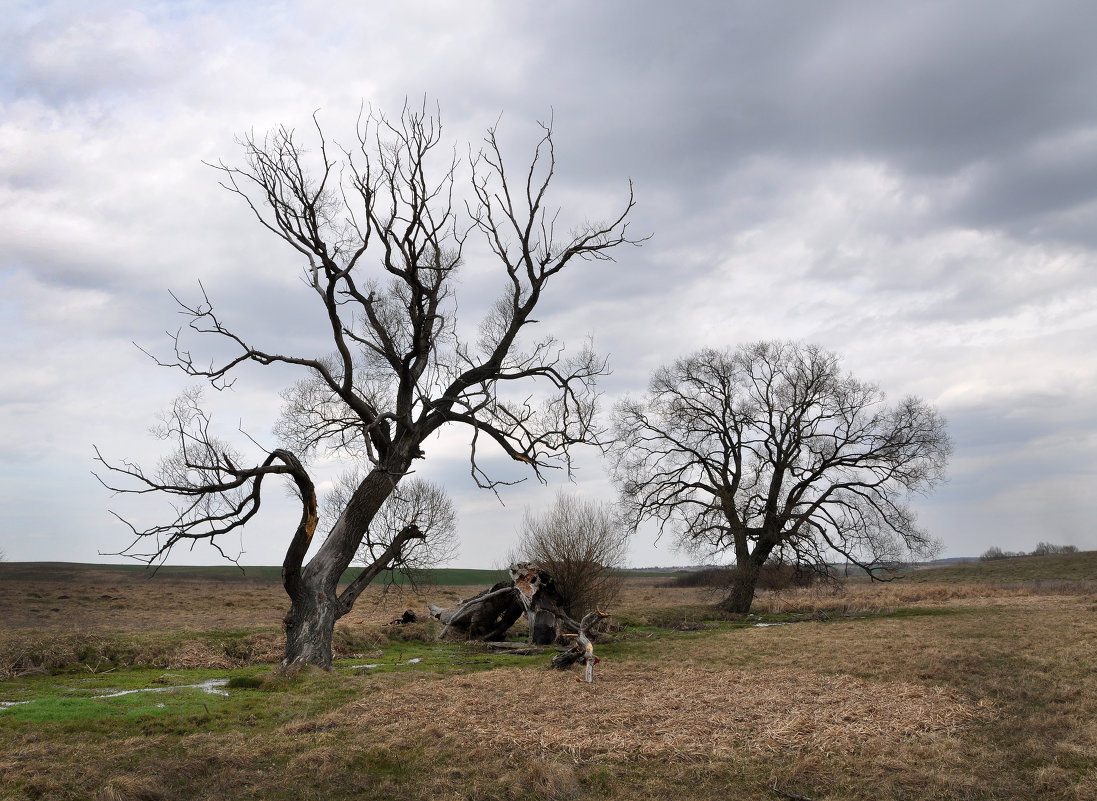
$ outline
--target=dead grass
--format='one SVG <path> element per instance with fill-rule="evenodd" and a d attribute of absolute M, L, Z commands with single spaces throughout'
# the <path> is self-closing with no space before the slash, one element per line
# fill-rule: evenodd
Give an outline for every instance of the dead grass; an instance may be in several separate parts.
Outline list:
<path fill-rule="evenodd" d="M 854 753 L 866 747 L 881 748 L 923 735 L 952 735 L 976 717 L 990 714 L 990 705 L 974 703 L 954 691 L 902 682 L 874 683 L 846 675 L 823 675 L 782 669 L 729 671 L 690 665 L 611 665 L 600 671 L 595 685 L 576 683 L 571 674 L 502 670 L 445 681 L 388 688 L 367 702 L 357 702 L 328 716 L 324 725 L 397 731 L 442 720 L 479 741 L 502 749 L 559 754 L 575 761 L 700 760 L 734 758 L 748 751 Z"/>
<path fill-rule="evenodd" d="M 112 634 L 101 632 L 37 632 L 16 631 L 0 639 L 0 680 L 65 671 L 78 670 L 96 673 L 122 668 L 151 667 L 166 669 L 232 669 L 251 664 L 277 662 L 282 656 L 284 641 L 281 632 L 227 633 L 222 635 L 184 631 L 146 635 L 127 633 Z"/>
<path fill-rule="evenodd" d="M 289 602 L 278 580 L 239 577 L 216 579 L 180 577 L 63 566 L 27 570 L 18 565 L 0 564 L 0 619 L 4 636 L 0 637 L 0 680 L 74 668 L 92 670 L 140 666 L 170 669 L 209 668 L 229 669 L 245 665 L 280 661 L 284 642 L 280 624 Z M 368 587 L 353 611 L 339 622 L 334 643 L 337 655 L 348 656 L 387 645 L 391 631 L 384 625 L 410 607 L 425 617 L 427 597 L 416 593 L 412 587 Z M 430 601 L 449 603 L 470 591 L 467 587 L 430 587 Z M 433 639 L 434 627 L 429 623 L 403 628 L 398 634 L 404 638 Z"/>
<path fill-rule="evenodd" d="M 774 799 L 773 786 L 817 800 L 1046 799 L 1068 801 L 1097 798 L 1097 597 L 1082 583 L 1038 585 L 864 584 L 834 595 L 821 588 L 760 595 L 755 612 L 782 616 L 826 612 L 826 618 L 766 628 L 626 629 L 615 643 L 600 643 L 595 685 L 576 683 L 574 674 L 514 668 L 464 674 L 400 673 L 352 676 L 307 671 L 222 700 L 210 699 L 205 714 L 163 721 L 143 719 L 45 726 L 0 723 L 0 799 L 37 799 L 332 799 L 604 799 L 618 801 L 668 797 Z M 183 597 L 155 598 L 144 584 L 119 583 L 52 589 L 58 594 L 93 596 L 96 590 L 134 602 L 125 630 L 112 628 L 115 613 L 104 600 L 103 619 L 75 632 L 58 625 L 36 634 L 28 594 L 49 588 L 0 584 L 0 598 L 18 622 L 0 635 L 0 652 L 11 642 L 52 644 L 58 664 L 106 652 L 118 660 L 165 659 L 171 668 L 234 666 L 278 658 L 282 643 L 276 620 L 285 606 L 276 583 L 235 606 L 240 635 L 221 640 L 219 621 L 183 626 L 241 599 L 239 586 L 193 585 L 193 607 L 175 618 L 170 607 Z M 703 590 L 663 590 L 653 580 L 630 579 L 615 613 L 643 621 L 701 615 L 714 598 Z M 378 595 L 356 610 L 340 635 L 341 648 L 393 647 L 383 623 L 415 604 L 412 596 Z M 468 588 L 433 588 L 429 597 L 449 602 Z M 261 597 L 278 604 L 276 612 L 258 609 Z"/>
<path fill-rule="evenodd" d="M 899 580 L 886 583 L 851 583 L 835 588 L 824 585 L 809 588 L 759 592 L 751 611 L 761 614 L 780 614 L 794 612 L 824 612 L 838 616 L 851 616 L 891 612 L 899 608 L 933 606 L 962 606 L 994 600 L 1032 597 L 1035 593 L 1034 588 L 1023 586 L 1002 587 L 993 585 L 929 583 L 912 584 Z"/>
<path fill-rule="evenodd" d="M 87 568 L 79 569 L 62 567 L 32 571 L 18 570 L 18 564 L 0 564 L 0 616 L 5 630 L 109 632 L 142 632 L 185 629 L 194 630 L 215 630 L 249 628 L 278 629 L 289 603 L 280 581 L 239 577 L 215 579 Z M 369 586 L 344 622 L 350 625 L 388 622 L 409 607 L 425 614 L 427 600 L 446 603 L 471 591 L 469 587 L 428 587 L 421 596 L 412 587 Z"/>
<path fill-rule="evenodd" d="M 162 801 L 168 797 L 149 780 L 131 776 L 122 776 L 110 779 L 95 796 L 95 801 Z"/>

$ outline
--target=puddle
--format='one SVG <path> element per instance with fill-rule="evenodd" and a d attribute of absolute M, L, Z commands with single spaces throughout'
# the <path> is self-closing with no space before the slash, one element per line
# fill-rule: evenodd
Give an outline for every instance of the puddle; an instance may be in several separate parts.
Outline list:
<path fill-rule="evenodd" d="M 212 694 L 230 696 L 229 690 L 223 689 L 230 680 L 226 678 L 214 678 L 195 684 L 154 687 L 112 691 L 91 695 L 77 697 L 97 699 L 108 699 L 140 693 L 163 693 L 183 689 L 196 689 Z M 19 705 L 32 703 L 34 699 L 23 701 L 0 701 L 0 712 Z M 165 704 L 161 703 L 156 706 L 163 708 Z"/>
<path fill-rule="evenodd" d="M 352 665 L 351 664 L 350 669 L 357 670 L 366 670 L 378 668 L 383 666 L 382 663 L 368 663 L 370 664 Z M 422 658 L 413 658 L 404 662 L 394 663 L 390 666 L 411 665 L 421 663 Z"/>
<path fill-rule="evenodd" d="M 760 623 L 753 624 L 753 627 L 770 627 L 777 626 L 790 625 L 789 623 L 779 622 L 764 622 Z"/>
<path fill-rule="evenodd" d="M 89 697 L 96 698 L 112 698 L 144 692 L 168 692 L 180 689 L 198 689 L 213 694 L 228 696 L 229 692 L 223 688 L 230 680 L 223 678 L 214 678 L 197 684 L 142 688 L 118 691 L 95 695 Z"/>

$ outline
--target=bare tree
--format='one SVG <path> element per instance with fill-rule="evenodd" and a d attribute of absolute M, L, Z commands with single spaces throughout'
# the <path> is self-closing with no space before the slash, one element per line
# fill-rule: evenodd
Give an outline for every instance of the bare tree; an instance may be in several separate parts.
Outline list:
<path fill-rule="evenodd" d="M 621 586 L 620 569 L 624 567 L 630 533 L 611 504 L 559 492 L 552 506 L 540 515 L 526 510 L 516 552 L 510 562 L 531 562 L 540 566 L 551 575 L 563 609 L 568 615 L 577 620 L 616 598 Z"/>
<path fill-rule="evenodd" d="M 621 211 L 607 221 L 585 224 L 565 234 L 556 229 L 559 210 L 546 205 L 555 165 L 551 126 L 546 125 L 529 163 L 517 173 L 507 171 L 494 128 L 468 163 L 469 201 L 458 203 L 459 159 L 441 154 L 442 130 L 438 118 L 407 107 L 397 121 L 372 113 L 361 118 L 353 147 L 334 147 L 316 123 L 311 152 L 293 130 L 278 128 L 261 139 L 244 137 L 245 165 L 216 164 L 226 189 L 242 199 L 259 224 L 301 255 L 304 284 L 323 315 L 332 351 L 318 355 L 283 353 L 248 341 L 218 314 L 204 290 L 195 302 L 178 301 L 191 333 L 209 337 L 235 351 L 222 361 L 200 362 L 177 333 L 172 358 L 160 362 L 221 388 L 233 382 L 241 366 L 282 364 L 299 368 L 303 377 L 285 392 L 279 447 L 251 464 L 211 433 L 208 416 L 192 402 L 162 432 L 175 441 L 176 451 L 157 472 L 127 462 L 105 464 L 114 474 L 112 489 L 164 493 L 181 499 L 181 507 L 170 523 L 134 531 L 133 554 L 146 539 L 156 543 L 142 555 L 153 562 L 181 542 L 217 539 L 247 523 L 259 509 L 263 479 L 271 474 L 290 477 L 302 499 L 302 517 L 287 547 L 282 580 L 290 599 L 284 667 L 300 663 L 330 666 L 332 629 L 376 573 L 399 560 L 405 547 L 424 533 L 411 523 L 381 548 L 370 551 L 375 561 L 340 592 L 338 580 L 358 552 L 380 507 L 423 455 L 422 442 L 445 425 L 462 424 L 471 432 L 471 473 L 483 487 L 500 484 L 483 470 L 478 454 L 485 440 L 538 475 L 547 468 L 570 469 L 569 448 L 578 443 L 598 442 L 595 380 L 605 372 L 605 362 L 588 347 L 571 354 L 553 337 L 522 341 L 544 292 L 562 269 L 578 261 L 610 259 L 616 248 L 629 242 L 626 218 L 633 205 L 631 189 Z M 456 325 L 456 278 L 469 233 L 482 234 L 498 271 L 501 292 L 473 341 L 461 338 Z M 317 521 L 316 496 L 306 463 L 316 453 L 342 457 L 363 466 L 362 478 L 337 513 L 329 534 L 306 562 Z"/>
<path fill-rule="evenodd" d="M 1030 555 L 1035 556 L 1060 555 L 1077 553 L 1078 547 L 1071 545 L 1057 545 L 1052 543 L 1040 541 Z"/>
<path fill-rule="evenodd" d="M 941 480 L 952 447 L 943 420 L 931 405 L 911 396 L 889 406 L 879 388 L 841 373 L 837 356 L 814 346 L 790 343 L 760 342 L 731 351 L 703 350 L 654 372 L 645 399 L 621 401 L 615 408 L 613 470 L 630 525 L 652 520 L 676 535 L 682 545 L 710 555 L 731 552 L 737 563 L 730 592 L 721 605 L 730 611 L 745 612 L 750 609 L 760 568 L 770 558 L 825 572 L 834 561 L 843 560 L 859 566 L 875 579 L 911 557 L 928 557 L 937 550 L 937 542 L 918 526 L 907 501 L 909 494 L 928 491 Z"/>
<path fill-rule="evenodd" d="M 409 540 L 389 566 L 390 570 L 401 573 L 414 584 L 423 571 L 448 563 L 456 556 L 458 547 L 456 527 L 457 517 L 452 501 L 441 487 L 431 482 L 413 477 L 401 482 L 380 508 L 363 539 L 354 562 L 366 567 L 375 564 L 394 539 L 409 525 L 415 525 L 423 535 L 422 539 Z M 343 475 L 325 502 L 325 508 L 335 510 L 343 508 L 353 491 L 361 483 L 362 477 L 358 472 Z M 333 513 L 329 531 L 337 519 Z"/>

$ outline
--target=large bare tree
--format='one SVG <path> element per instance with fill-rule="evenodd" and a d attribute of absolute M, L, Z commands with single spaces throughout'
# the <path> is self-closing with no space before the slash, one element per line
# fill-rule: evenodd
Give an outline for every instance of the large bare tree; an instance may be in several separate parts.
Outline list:
<path fill-rule="evenodd" d="M 825 572 L 834 561 L 849 561 L 879 579 L 902 561 L 933 554 L 938 543 L 919 526 L 907 502 L 909 494 L 928 491 L 941 480 L 951 448 L 944 421 L 930 404 L 911 396 L 891 405 L 876 386 L 842 374 L 837 356 L 814 346 L 786 342 L 760 342 L 734 350 L 703 350 L 655 371 L 643 400 L 625 399 L 615 407 L 613 473 L 632 527 L 654 519 L 662 531 L 674 532 L 682 545 L 708 555 L 731 552 L 736 564 L 729 594 L 721 603 L 729 612 L 748 612 L 761 566 L 772 558 Z"/>
<path fill-rule="evenodd" d="M 568 353 L 554 337 L 522 338 L 536 321 L 532 315 L 555 276 L 574 262 L 611 258 L 616 248 L 629 243 L 626 218 L 634 203 L 631 188 L 621 210 L 604 222 L 586 223 L 567 232 L 556 230 L 560 210 L 547 204 L 555 163 L 551 125 L 546 125 L 530 160 L 517 172 L 508 171 L 494 128 L 488 130 L 481 149 L 462 164 L 454 148 L 444 147 L 440 119 L 424 110 L 405 108 L 398 120 L 372 113 L 360 117 L 353 147 L 333 146 L 317 123 L 308 149 L 295 131 L 279 127 L 261 139 L 245 136 L 243 165 L 217 164 L 225 188 L 243 201 L 260 224 L 300 255 L 307 294 L 322 312 L 332 349 L 322 354 L 286 354 L 249 341 L 216 311 L 204 289 L 196 302 L 178 301 L 191 334 L 213 338 L 234 351 L 220 362 L 201 362 L 177 333 L 172 358 L 160 361 L 221 388 L 236 379 L 240 366 L 283 364 L 301 369 L 301 379 L 284 393 L 279 446 L 251 464 L 211 433 L 208 419 L 193 395 L 183 397 L 161 432 L 175 441 L 176 451 L 153 472 L 131 463 L 104 463 L 116 477 L 104 482 L 123 491 L 165 493 L 180 499 L 175 517 L 165 524 L 135 530 L 134 551 L 150 538 L 156 545 L 143 551 L 150 561 L 161 558 L 176 544 L 197 540 L 213 542 L 246 524 L 258 511 L 265 477 L 281 475 L 293 481 L 302 503 L 302 516 L 287 546 L 282 579 L 290 599 L 284 667 L 302 663 L 330 666 L 333 626 L 375 576 L 398 560 L 407 544 L 425 535 L 413 520 L 381 546 L 371 538 L 371 563 L 342 590 L 338 581 L 361 547 L 377 511 L 423 455 L 422 442 L 445 425 L 460 424 L 471 431 L 471 472 L 481 486 L 493 488 L 501 481 L 485 472 L 478 454 L 485 440 L 540 476 L 544 468 L 570 468 L 569 447 L 598 440 L 595 383 L 606 365 L 589 347 Z M 461 338 L 456 321 L 456 278 L 470 234 L 481 233 L 499 276 L 499 295 L 472 338 Z M 310 549 L 318 518 L 315 490 L 307 465 L 316 452 L 339 455 L 363 467 L 360 480 L 346 497 L 323 544 Z"/>

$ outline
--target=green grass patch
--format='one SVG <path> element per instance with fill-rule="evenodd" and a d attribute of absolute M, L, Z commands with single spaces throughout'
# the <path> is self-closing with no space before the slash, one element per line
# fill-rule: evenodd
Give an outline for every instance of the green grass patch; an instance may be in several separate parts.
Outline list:
<path fill-rule="evenodd" d="M 501 667 L 528 666 L 546 666 L 554 651 L 550 649 L 540 654 L 495 653 L 476 643 L 428 642 L 395 643 L 381 651 L 364 654 L 362 658 L 335 660 L 334 667 L 341 672 L 360 675 L 378 675 L 396 672 L 430 672 L 446 674 L 474 672 Z"/>
<path fill-rule="evenodd" d="M 928 607 L 911 607 L 898 609 L 888 612 L 883 612 L 868 615 L 868 617 L 915 618 L 918 617 L 933 617 L 950 616 L 972 611 L 958 608 Z"/>
<path fill-rule="evenodd" d="M 308 696 L 331 696 L 343 702 L 354 695 L 356 684 L 347 679 L 403 672 L 412 673 L 430 672 L 448 674 L 475 672 L 506 666 L 545 667 L 552 652 L 529 655 L 494 653 L 472 643 L 398 642 L 357 658 L 336 660 L 332 674 L 310 671 L 303 677 L 277 675 L 272 665 L 255 665 L 233 670 L 180 670 L 120 669 L 102 673 L 72 673 L 28 676 L 0 683 L 0 726 L 24 724 L 66 724 L 107 720 L 112 725 L 163 719 L 170 730 L 180 722 L 194 723 L 198 716 L 208 721 L 234 717 L 255 705 L 247 702 L 276 691 L 292 696 L 307 690 Z"/>
<path fill-rule="evenodd" d="M 0 711 L 0 715 L 15 722 L 36 724 L 55 723 L 82 723 L 106 719 L 115 720 L 122 718 L 135 722 L 148 719 L 184 716 L 188 718 L 203 712 L 209 715 L 209 693 L 192 688 L 159 689 L 135 691 L 128 695 L 101 697 L 97 696 L 75 697 L 54 696 L 36 699 Z"/>

